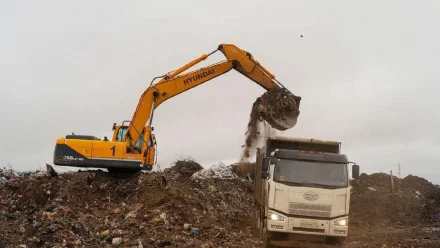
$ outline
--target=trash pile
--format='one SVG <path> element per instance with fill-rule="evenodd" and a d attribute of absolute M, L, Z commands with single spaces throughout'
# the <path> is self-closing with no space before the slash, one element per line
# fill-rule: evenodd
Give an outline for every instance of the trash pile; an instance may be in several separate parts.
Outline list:
<path fill-rule="evenodd" d="M 90 175 L 94 172 L 77 172 L 60 174 L 56 177 L 51 177 L 47 174 L 40 177 L 18 178 L 9 184 L 0 185 L 0 247 L 112 247 L 259 247 L 258 234 L 254 226 L 252 210 L 253 201 L 250 182 L 242 179 L 224 179 L 208 177 L 204 179 L 192 178 L 193 173 L 182 165 L 187 164 L 194 169 L 199 166 L 193 161 L 179 161 L 170 170 L 154 173 L 138 173 L 134 178 L 123 181 L 104 180 Z M 222 165 L 213 168 L 221 169 Z"/>
<path fill-rule="evenodd" d="M 352 188 L 350 211 L 350 223 L 354 226 L 368 226 L 372 227 L 403 226 L 428 225 L 438 223 L 440 227 L 440 188 L 432 184 L 425 179 L 410 175 L 402 179 L 393 176 L 393 185 L 391 182 L 391 176 L 384 173 L 378 173 L 369 175 L 362 174 L 360 178 L 360 184 Z"/>
<path fill-rule="evenodd" d="M 393 184 L 391 184 L 391 176 L 384 173 L 377 173 L 369 175 L 362 174 L 360 178 L 360 184 L 352 188 L 349 222 L 350 223 L 347 247 L 416 247 L 435 248 L 440 247 L 440 188 L 424 179 L 419 177 L 410 175 L 402 179 L 393 176 Z"/>
<path fill-rule="evenodd" d="M 196 172 L 203 169 L 203 167 L 198 163 L 191 158 L 187 158 L 182 160 L 177 160 L 171 168 L 168 168 L 164 170 L 167 171 L 174 171 L 184 176 L 189 177 L 193 175 Z"/>
<path fill-rule="evenodd" d="M 13 181 L 0 185 L 0 247 L 165 247 L 241 247 L 245 248 L 262 247 L 257 227 L 255 227 L 254 202 L 252 195 L 252 180 L 232 172 L 235 167 L 218 164 L 204 171 L 197 162 L 189 159 L 177 161 L 174 166 L 161 172 L 138 173 L 132 179 L 116 180 L 103 179 L 89 171 L 65 173 L 54 176 L 49 173 L 43 173 L 37 176 L 15 176 Z M 348 247 L 412 247 L 440 247 L 440 189 L 422 178 L 411 176 L 402 179 L 394 178 L 394 195 L 391 186 L 390 175 L 379 173 L 370 175 L 362 174 L 359 185 L 353 187 L 351 197 Z M 10 175 L 3 170 L 1 175 Z"/>
<path fill-rule="evenodd" d="M 21 178 L 25 178 L 41 176 L 45 174 L 46 173 L 38 170 L 36 171 L 22 172 L 18 172 L 14 170 L 11 168 L 5 168 L 5 166 L 2 170 L 0 167 L 0 185 L 2 184 L 6 184 L 11 183 L 15 180 Z"/>
<path fill-rule="evenodd" d="M 209 169 L 203 169 L 194 173 L 192 177 L 195 178 L 202 178 L 200 179 L 209 178 L 232 179 L 234 179 L 238 177 L 232 170 L 231 166 L 227 166 L 223 163 L 219 163 L 219 164 L 212 165 Z"/>

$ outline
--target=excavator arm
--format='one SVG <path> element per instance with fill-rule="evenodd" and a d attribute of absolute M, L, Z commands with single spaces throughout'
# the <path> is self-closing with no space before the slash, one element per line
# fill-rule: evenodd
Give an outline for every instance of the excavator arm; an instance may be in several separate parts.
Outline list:
<path fill-rule="evenodd" d="M 128 150 L 132 151 L 134 146 L 140 137 L 140 130 L 144 130 L 148 120 L 147 133 L 143 137 L 150 137 L 151 131 L 151 126 L 154 110 L 163 102 L 175 96 L 215 78 L 233 69 L 237 71 L 261 86 L 266 90 L 282 86 L 275 78 L 276 77 L 254 59 L 250 53 L 231 44 L 221 44 L 218 49 L 208 55 L 203 55 L 191 62 L 175 71 L 169 73 L 161 77 L 162 79 L 155 84 L 151 84 L 143 93 L 140 99 L 131 121 L 130 121 L 125 139 Z M 185 74 L 181 74 L 185 71 L 204 60 L 217 51 L 221 51 L 228 60 L 215 64 Z"/>

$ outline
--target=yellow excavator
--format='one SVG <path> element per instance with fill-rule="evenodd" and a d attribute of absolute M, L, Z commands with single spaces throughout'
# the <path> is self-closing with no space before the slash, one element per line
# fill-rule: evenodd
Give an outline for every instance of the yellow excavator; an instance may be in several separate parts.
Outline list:
<path fill-rule="evenodd" d="M 215 51 L 205 54 L 176 70 L 155 78 L 151 82 L 149 86 L 142 94 L 131 121 L 124 121 L 119 125 L 113 124 L 113 136 L 110 141 L 106 137 L 102 140 L 94 136 L 88 135 L 70 135 L 57 139 L 54 153 L 53 164 L 61 166 L 104 168 L 111 172 L 136 172 L 142 170 L 152 170 L 152 166 L 156 163 L 156 140 L 153 132 L 152 124 L 154 111 L 163 102 L 177 95 L 204 83 L 234 69 L 267 90 L 277 88 L 286 88 L 248 52 L 232 44 L 221 44 Z M 294 126 L 298 117 L 297 113 L 288 113 L 281 119 L 271 119 L 267 120 L 272 126 L 280 130 L 285 130 Z M 182 73 L 219 51 L 224 54 L 227 60 L 184 74 Z M 158 83 L 153 82 L 160 78 Z"/>

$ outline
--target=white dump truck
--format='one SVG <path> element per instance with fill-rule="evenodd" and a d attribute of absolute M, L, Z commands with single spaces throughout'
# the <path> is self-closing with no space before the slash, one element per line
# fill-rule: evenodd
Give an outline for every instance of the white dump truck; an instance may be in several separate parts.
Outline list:
<path fill-rule="evenodd" d="M 350 183 L 348 166 L 352 163 L 352 179 L 359 179 L 359 166 L 347 159 L 346 155 L 341 154 L 341 142 L 310 139 L 279 137 L 275 136 L 267 139 L 264 146 L 257 149 L 254 183 L 255 212 L 257 219 L 257 225 L 265 247 L 284 246 L 293 246 L 303 241 L 339 245 L 346 239 L 348 233 L 350 197 Z"/>

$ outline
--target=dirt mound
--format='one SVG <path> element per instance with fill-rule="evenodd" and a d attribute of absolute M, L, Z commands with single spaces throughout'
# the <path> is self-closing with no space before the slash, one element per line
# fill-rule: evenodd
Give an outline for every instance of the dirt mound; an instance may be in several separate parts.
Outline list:
<path fill-rule="evenodd" d="M 45 177 L 21 179 L 0 186 L 0 247 L 18 247 L 22 245 L 29 247 L 63 247 L 105 247 L 120 242 L 122 247 L 137 247 L 141 244 L 146 247 L 258 247 L 257 234 L 253 228 L 252 199 L 249 182 L 241 179 L 229 180 L 205 179 L 201 180 L 187 178 L 180 175 L 180 171 L 173 170 L 166 173 L 140 174 L 128 181 L 109 181 L 91 180 L 88 172 L 63 174 L 56 178 Z"/>
<path fill-rule="evenodd" d="M 198 163 L 192 159 L 185 159 L 183 160 L 179 160 L 175 162 L 174 166 L 173 166 L 169 169 L 172 171 L 174 171 L 186 177 L 190 177 L 196 172 L 203 169 L 203 167 Z"/>
<path fill-rule="evenodd" d="M 416 177 L 410 175 L 403 179 L 393 177 L 394 185 L 394 194 L 393 194 L 390 175 L 383 173 L 379 173 L 370 175 L 362 174 L 360 178 L 360 185 L 354 187 L 352 191 L 350 211 L 350 223 L 357 226 L 365 225 L 370 226 L 408 226 L 426 224 L 430 224 L 440 222 L 440 209 L 438 204 L 440 199 L 440 189 L 423 178 Z"/>
<path fill-rule="evenodd" d="M 243 159 L 250 157 L 250 150 L 252 147 L 262 134 L 258 123 L 267 122 L 272 127 L 281 130 L 285 130 L 276 124 L 273 120 L 285 120 L 289 116 L 298 116 L 300 112 L 299 109 L 301 97 L 296 96 L 287 91 L 285 88 L 275 88 L 267 91 L 261 96 L 257 98 L 253 104 L 247 128 L 245 143 L 245 147 L 243 153 Z"/>
<path fill-rule="evenodd" d="M 241 247 L 245 248 L 262 247 L 255 224 L 253 210 L 252 183 L 246 179 L 200 179 L 182 176 L 181 171 L 175 168 L 162 172 L 140 173 L 130 180 L 110 181 L 92 177 L 90 172 L 83 172 L 63 174 L 53 178 L 46 174 L 27 177 L 15 177 L 0 185 L 0 247 L 64 247 L 109 247 L 120 242 L 120 247 L 155 247 Z M 402 179 L 394 178 L 396 182 L 395 194 L 391 194 L 390 175 L 379 173 L 370 175 L 362 174 L 359 185 L 354 187 L 351 197 L 350 216 L 349 247 L 399 247 L 439 247 L 438 229 L 425 229 L 440 223 L 440 189 L 422 178 L 411 176 Z M 238 170 L 251 168 L 254 164 L 233 167 Z"/>

